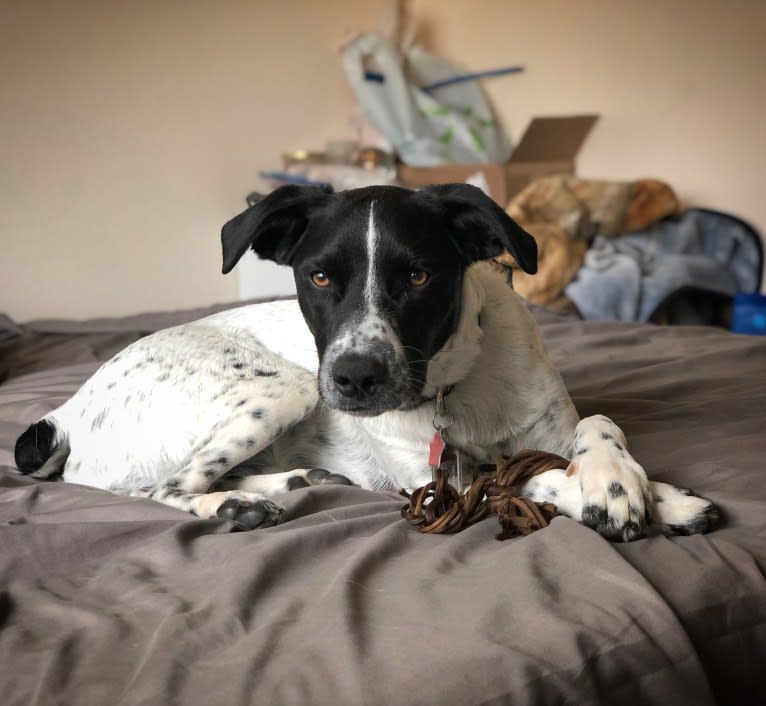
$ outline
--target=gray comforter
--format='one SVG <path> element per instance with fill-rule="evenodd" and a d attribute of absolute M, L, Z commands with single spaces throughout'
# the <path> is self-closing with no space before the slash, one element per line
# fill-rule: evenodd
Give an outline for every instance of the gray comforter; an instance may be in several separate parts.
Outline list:
<path fill-rule="evenodd" d="M 203 521 L 145 499 L 121 498 L 96 489 L 61 483 L 39 483 L 12 473 L 12 445 L 27 424 L 64 400 L 108 356 L 143 333 L 205 312 L 86 322 L 42 322 L 25 328 L 0 323 L 0 570 L 0 702 L 5 706 L 55 704 L 82 706 L 257 704 L 663 704 L 762 703 L 766 687 L 766 442 L 766 339 L 747 338 L 708 328 L 667 328 L 621 323 L 587 323 L 544 317 L 544 335 L 582 414 L 602 412 L 614 418 L 628 434 L 632 450 L 651 477 L 689 487 L 717 501 L 724 514 L 723 526 L 706 536 L 670 538 L 658 536 L 625 545 L 610 544 L 587 528 L 563 516 L 530 537 L 498 542 L 493 517 L 455 536 L 421 536 L 400 518 L 401 497 L 340 486 L 306 488 L 283 495 L 288 521 L 277 527 L 248 533 L 236 532 L 224 521 Z"/>

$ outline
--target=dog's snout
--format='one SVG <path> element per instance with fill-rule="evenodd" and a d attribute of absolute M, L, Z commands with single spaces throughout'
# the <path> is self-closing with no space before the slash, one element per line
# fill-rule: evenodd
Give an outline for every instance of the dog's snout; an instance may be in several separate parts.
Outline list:
<path fill-rule="evenodd" d="M 374 357 L 352 354 L 341 356 L 334 364 L 332 370 L 332 376 L 336 389 L 346 398 L 362 399 L 372 396 L 388 379 L 388 370 L 385 362 Z"/>

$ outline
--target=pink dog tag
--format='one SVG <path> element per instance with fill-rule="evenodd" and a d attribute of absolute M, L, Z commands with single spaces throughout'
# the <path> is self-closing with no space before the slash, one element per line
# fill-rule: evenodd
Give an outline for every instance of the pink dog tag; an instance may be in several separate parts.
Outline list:
<path fill-rule="evenodd" d="M 441 432 L 437 429 L 429 444 L 429 466 L 437 470 L 441 464 L 441 460 L 446 444 L 442 436 Z"/>

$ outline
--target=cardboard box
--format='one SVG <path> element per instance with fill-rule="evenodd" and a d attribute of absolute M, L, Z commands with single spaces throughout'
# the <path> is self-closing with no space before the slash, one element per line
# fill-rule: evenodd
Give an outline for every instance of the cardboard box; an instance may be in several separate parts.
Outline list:
<path fill-rule="evenodd" d="M 485 176 L 492 199 L 505 208 L 512 197 L 534 179 L 547 175 L 575 173 L 575 159 L 588 134 L 597 120 L 598 115 L 581 115 L 566 117 L 540 117 L 532 120 L 506 164 L 451 164 L 432 167 L 413 167 L 401 164 L 397 168 L 397 176 L 403 185 L 412 188 L 417 188 L 431 184 L 461 182 L 480 172 Z"/>

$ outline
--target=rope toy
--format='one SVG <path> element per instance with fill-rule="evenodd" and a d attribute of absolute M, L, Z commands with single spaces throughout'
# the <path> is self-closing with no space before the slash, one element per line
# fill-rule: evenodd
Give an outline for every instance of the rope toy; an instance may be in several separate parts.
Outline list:
<path fill-rule="evenodd" d="M 494 474 L 479 474 L 463 496 L 448 481 L 448 472 L 442 468 L 436 469 L 436 479 L 409 494 L 404 490 L 400 493 L 410 501 L 401 510 L 402 517 L 423 533 L 456 533 L 494 513 L 498 515 L 501 531 L 496 538 L 500 540 L 528 534 L 548 526 L 551 520 L 560 514 L 555 505 L 545 502 L 539 503 L 520 495 L 521 488 L 531 477 L 549 470 L 567 468 L 570 462 L 560 456 L 542 451 L 523 450 L 512 457 L 502 456 L 496 465 Z"/>

